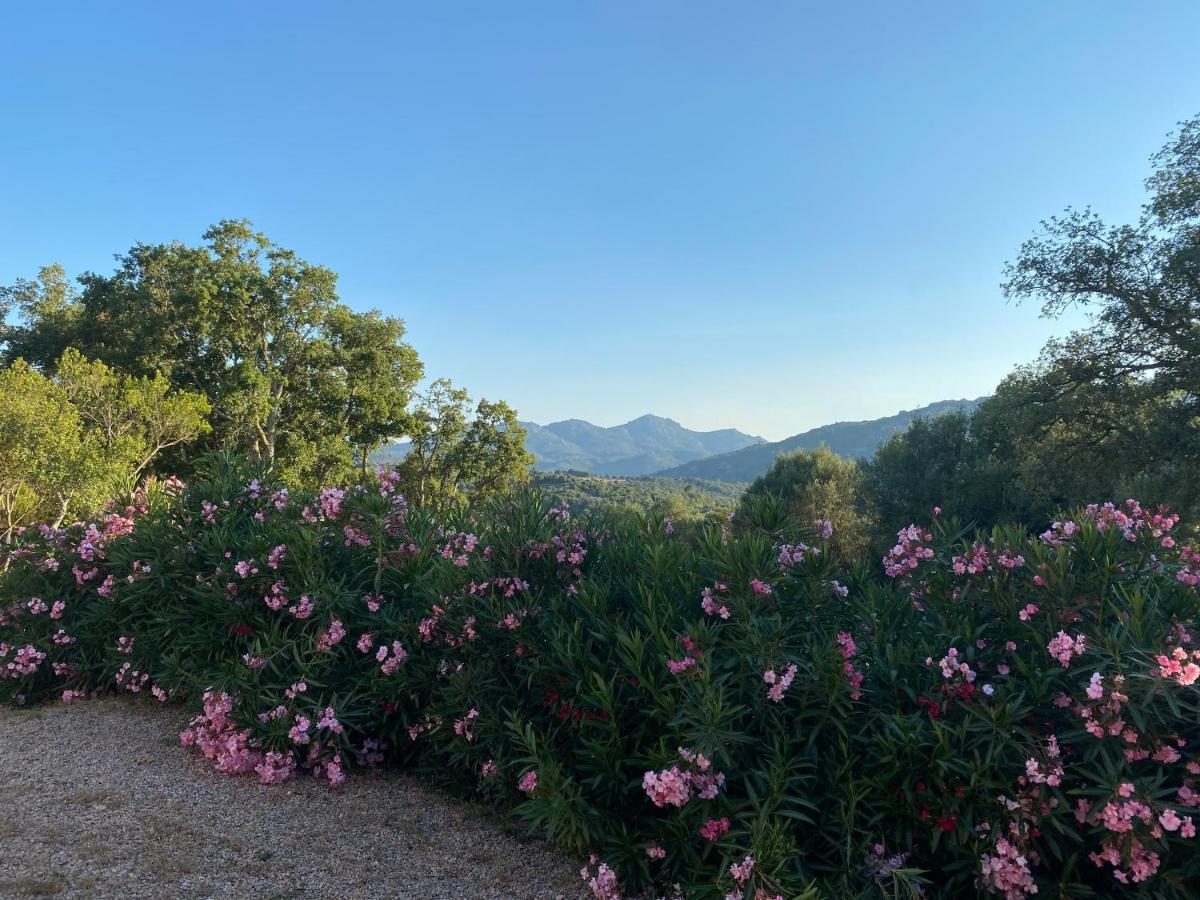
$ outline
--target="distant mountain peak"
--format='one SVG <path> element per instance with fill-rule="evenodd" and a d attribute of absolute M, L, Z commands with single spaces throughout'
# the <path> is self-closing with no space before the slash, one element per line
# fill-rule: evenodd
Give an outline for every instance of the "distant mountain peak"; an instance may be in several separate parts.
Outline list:
<path fill-rule="evenodd" d="M 843 421 L 821 426 L 773 443 L 733 428 L 694 432 L 670 418 L 647 413 L 618 426 L 603 427 L 575 417 L 542 425 L 524 420 L 520 423 L 527 431 L 526 446 L 537 458 L 537 470 L 583 473 L 607 476 L 657 476 L 747 483 L 765 472 L 779 453 L 802 448 L 811 450 L 824 443 L 842 456 L 867 458 L 893 434 L 906 428 L 914 418 L 935 416 L 945 412 L 974 410 L 984 398 L 940 401 L 873 420 Z M 402 443 L 383 448 L 377 456 L 381 459 L 400 458 L 408 447 Z"/>
<path fill-rule="evenodd" d="M 609 427 L 598 426 L 581 419 L 568 419 L 547 424 L 522 423 L 527 429 L 526 447 L 539 459 L 535 467 L 540 470 L 574 470 L 603 475 L 636 476 L 758 443 L 763 440 L 731 428 L 708 432 L 694 431 L 669 418 L 647 413 L 620 425 Z"/>

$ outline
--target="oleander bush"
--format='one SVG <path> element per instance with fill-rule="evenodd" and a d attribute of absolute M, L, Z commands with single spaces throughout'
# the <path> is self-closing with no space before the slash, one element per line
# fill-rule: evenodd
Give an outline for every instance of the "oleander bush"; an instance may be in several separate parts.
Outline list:
<path fill-rule="evenodd" d="M 746 503 L 735 521 L 684 534 L 646 516 L 581 517 L 530 492 L 474 512 L 409 509 L 388 472 L 361 488 L 295 495 L 234 456 L 213 456 L 186 486 L 172 480 L 151 486 L 95 523 L 25 530 L 5 551 L 0 586 L 0 701 L 19 705 L 117 691 L 192 704 L 197 714 L 180 737 L 221 771 L 273 783 L 307 772 L 338 784 L 358 765 L 398 764 L 514 814 L 564 848 L 591 856 L 582 874 L 595 896 L 799 897 L 1028 895 L 1190 897 L 1200 876 L 1194 821 L 1200 801 L 1199 553 L 1182 538 L 1175 515 L 1129 503 L 1080 509 L 1037 536 L 1015 527 L 969 534 L 941 517 L 904 529 L 885 560 L 838 570 L 828 523 L 795 523 L 769 496 Z"/>

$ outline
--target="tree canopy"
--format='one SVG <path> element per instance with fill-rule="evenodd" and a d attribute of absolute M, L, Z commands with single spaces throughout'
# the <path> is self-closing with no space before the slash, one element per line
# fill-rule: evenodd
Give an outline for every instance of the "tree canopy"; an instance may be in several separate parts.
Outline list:
<path fill-rule="evenodd" d="M 402 321 L 373 312 L 357 313 L 339 301 L 334 272 L 274 243 L 243 220 L 224 220 L 207 230 L 199 247 L 181 243 L 139 244 L 120 257 L 112 275 L 84 274 L 79 291 L 69 286 L 60 266 L 45 267 L 34 281 L 19 281 L 1 295 L 17 312 L 17 323 L 5 331 L 4 359 L 21 358 L 49 372 L 69 348 L 131 376 L 165 379 L 172 388 L 202 394 L 208 402 L 211 446 L 239 448 L 257 458 L 275 462 L 295 480 L 312 481 L 345 476 L 356 457 L 360 464 L 386 439 L 405 430 L 408 402 L 423 370 L 416 353 L 405 341 Z"/>
<path fill-rule="evenodd" d="M 466 390 L 454 387 L 448 379 L 438 379 L 421 395 L 412 412 L 409 428 L 411 447 L 397 468 L 407 497 L 415 503 L 441 509 L 463 498 L 468 492 L 478 500 L 486 499 L 527 481 L 534 458 L 524 448 L 525 430 L 518 424 L 516 411 L 503 402 L 479 401 L 472 414 L 470 398 Z"/>

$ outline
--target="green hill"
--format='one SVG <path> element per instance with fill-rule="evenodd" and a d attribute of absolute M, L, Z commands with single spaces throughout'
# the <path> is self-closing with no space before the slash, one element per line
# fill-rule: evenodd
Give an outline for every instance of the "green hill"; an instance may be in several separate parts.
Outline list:
<path fill-rule="evenodd" d="M 866 459 L 873 455 L 876 449 L 896 432 L 904 430 L 913 419 L 920 417 L 932 417 L 948 412 L 974 410 L 984 398 L 972 400 L 946 400 L 879 419 L 836 423 L 819 427 L 779 441 L 762 443 L 664 469 L 654 473 L 662 477 L 702 479 L 712 481 L 749 482 L 766 472 L 779 453 L 800 449 L 814 449 L 823 444 L 844 457 Z"/>
<path fill-rule="evenodd" d="M 690 478 L 630 477 L 600 476 L 577 470 L 571 471 L 537 472 L 533 478 L 533 485 L 555 501 L 565 500 L 576 510 L 588 509 L 597 510 L 616 508 L 645 511 L 657 508 L 685 519 L 698 519 L 733 509 L 747 485 L 720 481 L 713 482 Z"/>

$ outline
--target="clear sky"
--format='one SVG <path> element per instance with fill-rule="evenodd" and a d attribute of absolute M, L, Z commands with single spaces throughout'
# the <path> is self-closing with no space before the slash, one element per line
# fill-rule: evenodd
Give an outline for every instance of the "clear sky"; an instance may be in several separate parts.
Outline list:
<path fill-rule="evenodd" d="M 402 316 L 431 376 L 449 376 L 478 395 L 507 400 L 534 422 L 578 416 L 608 426 L 651 411 L 695 428 L 736 427 L 775 439 L 830 421 L 874 417 L 940 399 L 980 395 L 1066 325 L 1038 320 L 1036 308 L 1005 305 L 998 288 L 1002 266 L 1041 219 L 1074 202 L 1118 221 L 1136 216 L 1150 155 L 1178 120 L 1200 112 L 1200 3 L 1188 2 L 680 2 L 274 3 L 63 3 L 46 1 L 0 8 L 0 284 L 59 260 L 70 273 L 111 270 L 112 255 L 138 241 L 195 240 L 218 218 L 248 217 L 273 239 L 338 272 L 344 301 Z"/>

